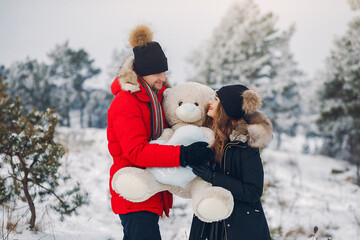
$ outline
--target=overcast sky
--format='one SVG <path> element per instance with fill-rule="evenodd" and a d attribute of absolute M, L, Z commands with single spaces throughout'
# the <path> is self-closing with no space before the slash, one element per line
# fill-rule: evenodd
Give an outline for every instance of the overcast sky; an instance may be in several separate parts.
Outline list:
<path fill-rule="evenodd" d="M 138 24 L 149 24 L 154 32 L 154 39 L 160 43 L 165 51 L 168 58 L 172 81 L 184 81 L 187 76 L 187 68 L 186 57 L 209 38 L 214 28 L 218 26 L 222 18 L 234 0 L 96 0 L 0 0 L 0 63 L 9 66 L 12 62 L 24 59 L 28 56 L 46 62 L 46 55 L 56 44 L 63 43 L 68 40 L 71 48 L 85 48 L 95 60 L 95 65 L 101 68 L 105 73 L 95 81 L 102 86 L 109 79 L 106 73 L 106 68 L 110 63 L 113 50 L 128 47 L 128 40 L 129 32 Z M 300 69 L 310 76 L 323 67 L 324 59 L 328 55 L 335 35 L 340 36 L 346 31 L 348 22 L 355 16 L 345 0 L 254 0 L 259 6 L 263 13 L 270 11 L 279 17 L 278 26 L 282 31 L 295 22 L 297 30 L 292 39 L 291 46 L 295 59 L 299 64 Z"/>

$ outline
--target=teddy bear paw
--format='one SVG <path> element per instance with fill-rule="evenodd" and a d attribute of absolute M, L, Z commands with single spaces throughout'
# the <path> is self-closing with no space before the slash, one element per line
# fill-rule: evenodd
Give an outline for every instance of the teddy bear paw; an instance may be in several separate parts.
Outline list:
<path fill-rule="evenodd" d="M 148 172 L 147 170 L 138 168 L 131 167 L 127 167 L 119 170 L 114 174 L 112 181 L 112 189 L 121 196 L 127 200 L 133 202 L 142 202 L 150 198 L 156 192 L 152 192 L 149 185 L 151 181 L 147 181 Z"/>
<path fill-rule="evenodd" d="M 201 220 L 205 222 L 213 222 L 222 220 L 228 218 L 231 214 L 233 210 L 234 202 L 233 197 L 229 191 L 225 189 L 218 187 L 213 187 L 208 191 L 202 195 L 204 196 L 198 201 L 194 207 L 194 212 L 197 217 Z"/>

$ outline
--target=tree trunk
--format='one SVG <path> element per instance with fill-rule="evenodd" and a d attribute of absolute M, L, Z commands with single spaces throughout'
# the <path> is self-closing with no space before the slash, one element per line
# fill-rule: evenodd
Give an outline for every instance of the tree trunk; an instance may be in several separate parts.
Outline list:
<path fill-rule="evenodd" d="M 280 130 L 277 135 L 277 144 L 276 149 L 279 150 L 281 145 L 281 135 Z"/>
<path fill-rule="evenodd" d="M 65 112 L 64 115 L 64 122 L 65 122 L 64 126 L 70 127 L 70 110 L 71 106 L 70 106 L 71 104 L 69 98 L 70 98 L 70 94 L 68 92 L 64 94 L 66 94 L 66 97 L 64 103 Z"/>
<path fill-rule="evenodd" d="M 35 210 L 35 206 L 31 197 L 29 193 L 28 186 L 28 182 L 27 173 L 24 177 L 23 182 L 23 187 L 26 198 L 31 212 L 30 227 L 31 230 L 33 230 L 35 226 L 36 214 Z"/>
<path fill-rule="evenodd" d="M 93 127 L 92 122 L 92 114 L 90 111 L 88 114 L 88 127 L 91 127 L 89 128 Z"/>
<path fill-rule="evenodd" d="M 356 175 L 356 180 L 355 180 L 357 185 L 360 186 L 360 156 L 359 158 L 360 151 L 359 142 L 360 138 L 357 136 L 353 136 L 353 135 L 349 137 L 350 153 L 354 164 L 355 164 L 357 168 Z M 351 160 L 350 161 L 351 163 Z"/>
<path fill-rule="evenodd" d="M 71 123 L 70 125 L 70 108 L 67 104 L 66 108 L 65 112 L 66 110 L 65 121 L 66 122 L 65 125 L 66 127 L 70 127 Z"/>
<path fill-rule="evenodd" d="M 79 91 L 78 93 L 80 98 L 80 127 L 83 128 L 84 128 L 84 113 L 85 103 L 84 99 L 82 95 L 82 92 Z"/>
<path fill-rule="evenodd" d="M 21 156 L 18 156 L 21 163 L 23 172 L 24 172 L 24 176 L 22 180 L 23 187 L 24 193 L 30 209 L 31 213 L 30 226 L 29 226 L 31 230 L 33 230 L 35 226 L 36 215 L 34 202 L 33 201 L 29 192 L 28 185 L 28 176 L 29 172 Z"/>
<path fill-rule="evenodd" d="M 360 158 L 357 162 L 357 185 L 360 186 Z"/>

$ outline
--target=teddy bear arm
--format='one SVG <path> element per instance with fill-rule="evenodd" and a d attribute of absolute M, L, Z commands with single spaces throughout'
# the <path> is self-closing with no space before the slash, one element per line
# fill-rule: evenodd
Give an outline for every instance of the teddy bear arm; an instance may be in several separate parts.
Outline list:
<path fill-rule="evenodd" d="M 158 141 L 168 142 L 172 135 L 173 135 L 174 131 L 170 128 L 165 128 L 167 129 L 164 129 L 162 134 L 161 135 L 157 140 Z"/>
<path fill-rule="evenodd" d="M 210 148 L 213 144 L 215 140 L 215 135 L 213 131 L 209 128 L 205 127 L 201 127 L 201 128 L 205 134 L 205 136 L 207 140 L 208 144 L 209 142 L 209 146 Z"/>
<path fill-rule="evenodd" d="M 222 220 L 227 218 L 232 214 L 234 204 L 234 200 L 231 192 L 221 187 L 212 186 L 211 184 L 197 177 L 190 183 L 186 190 L 191 193 L 192 202 L 192 206 L 194 214 L 201 220 L 205 222 L 214 222 Z"/>
<path fill-rule="evenodd" d="M 114 175 L 111 184 L 114 191 L 124 198 L 130 201 L 135 202 L 142 202 L 148 199 L 152 196 L 159 192 L 163 191 L 168 190 L 167 186 L 156 181 L 153 176 L 148 169 L 144 169 L 133 167 L 126 167 L 118 170 Z"/>

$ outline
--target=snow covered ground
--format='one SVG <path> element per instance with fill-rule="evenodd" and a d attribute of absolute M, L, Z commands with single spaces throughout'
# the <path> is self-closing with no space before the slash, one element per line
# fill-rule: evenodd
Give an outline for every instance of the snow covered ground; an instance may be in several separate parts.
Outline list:
<path fill-rule="evenodd" d="M 285 140 L 281 151 L 275 151 L 271 145 L 261 153 L 264 163 L 266 188 L 263 198 L 265 212 L 270 226 L 273 230 L 273 239 L 316 239 L 311 236 L 314 227 L 318 226 L 319 230 L 317 235 L 318 239 L 360 240 L 360 188 L 352 183 L 356 168 L 343 162 L 322 156 L 318 156 L 301 153 L 303 138 L 294 138 Z M 114 215 L 111 210 L 108 189 L 109 169 L 112 161 L 107 149 L 106 130 L 92 129 L 79 129 L 59 128 L 58 138 L 67 149 L 67 153 L 64 157 L 62 171 L 72 174 L 73 178 L 81 182 L 83 188 L 90 193 L 90 204 L 82 207 L 78 211 L 78 215 L 72 215 L 61 222 L 58 215 L 48 206 L 50 202 L 37 203 L 37 221 L 38 233 L 33 233 L 27 229 L 26 221 L 31 217 L 25 204 L 19 204 L 16 211 L 10 215 L 5 209 L 1 209 L 0 232 L 2 239 L 35 240 L 90 240 L 94 239 L 115 240 L 122 240 L 122 228 L 118 216 Z M 173 209 L 170 218 L 164 218 L 160 220 L 160 226 L 163 239 L 187 239 L 192 217 L 191 204 L 190 200 L 179 198 L 175 196 Z M 13 222 L 19 221 L 17 228 L 8 235 L 5 226 L 8 218 Z M 336 174 L 332 172 L 341 172 Z"/>

